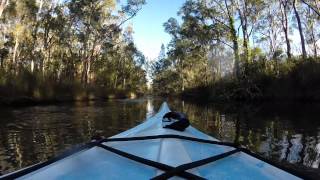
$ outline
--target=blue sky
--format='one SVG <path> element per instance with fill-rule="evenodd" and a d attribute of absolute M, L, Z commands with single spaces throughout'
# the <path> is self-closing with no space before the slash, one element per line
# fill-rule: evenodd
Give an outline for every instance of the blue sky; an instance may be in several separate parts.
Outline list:
<path fill-rule="evenodd" d="M 129 22 L 133 27 L 134 33 L 133 35 L 136 45 L 140 51 L 142 51 L 147 58 L 152 59 L 156 58 L 158 56 L 160 49 L 162 43 L 166 45 L 171 39 L 170 35 L 165 32 L 164 31 L 163 23 L 167 21 L 171 17 L 177 18 L 177 13 L 180 8 L 185 1 L 186 0 L 146 0 L 147 4 L 143 6 L 141 11 Z"/>

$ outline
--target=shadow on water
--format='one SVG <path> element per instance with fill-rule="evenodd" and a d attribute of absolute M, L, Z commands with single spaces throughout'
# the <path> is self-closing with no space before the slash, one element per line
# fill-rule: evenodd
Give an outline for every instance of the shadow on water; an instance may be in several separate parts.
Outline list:
<path fill-rule="evenodd" d="M 147 99 L 123 100 L 104 102 L 94 102 L 47 106 L 37 106 L 14 109 L 10 108 L 0 108 L 0 170 L 2 174 L 45 160 L 74 145 L 86 142 L 98 131 L 108 137 L 133 127 L 154 113 L 160 106 L 163 100 L 159 99 L 145 98 Z M 223 141 L 238 142 L 255 152 L 275 161 L 294 164 L 301 167 L 318 170 L 320 161 L 320 124 L 318 112 L 320 104 L 264 104 L 254 105 L 232 104 L 196 104 L 179 100 L 168 100 L 171 108 L 174 110 L 186 112 L 193 126 Z"/>

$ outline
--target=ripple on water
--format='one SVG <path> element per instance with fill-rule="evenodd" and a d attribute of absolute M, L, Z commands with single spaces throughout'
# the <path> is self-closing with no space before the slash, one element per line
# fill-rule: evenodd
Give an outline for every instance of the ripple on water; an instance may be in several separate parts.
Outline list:
<path fill-rule="evenodd" d="M 13 109 L 5 108 L 0 109 L 0 171 L 6 173 L 47 159 L 58 154 L 62 151 L 75 145 L 89 141 L 92 136 L 98 132 L 107 137 L 126 130 L 138 124 L 146 118 L 154 114 L 160 106 L 163 100 L 154 98 L 143 98 L 141 99 L 115 101 L 66 104 L 47 106 L 37 106 Z M 281 106 L 275 105 L 256 105 L 218 104 L 204 104 L 200 105 L 180 100 L 169 100 L 169 104 L 173 110 L 186 112 L 193 126 L 211 135 L 224 141 L 239 142 L 252 150 L 274 161 L 292 163 L 299 167 L 312 168 L 319 168 L 320 156 L 320 126 L 319 117 L 315 110 L 320 107 L 315 105 L 311 107 L 302 105 L 298 109 L 296 104 L 292 110 L 290 105 Z"/>

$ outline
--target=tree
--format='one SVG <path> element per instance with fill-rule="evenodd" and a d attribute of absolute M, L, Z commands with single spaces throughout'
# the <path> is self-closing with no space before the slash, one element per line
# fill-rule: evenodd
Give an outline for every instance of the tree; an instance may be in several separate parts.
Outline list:
<path fill-rule="evenodd" d="M 313 12 L 309 5 L 305 11 L 305 14 L 307 19 L 305 20 L 306 22 L 306 42 L 312 46 L 312 49 L 315 59 L 318 55 L 318 47 L 317 43 L 320 38 L 320 31 L 315 28 L 319 25 L 316 19 L 318 18 L 315 12 Z"/>
<path fill-rule="evenodd" d="M 296 6 L 297 6 L 297 1 L 295 0 L 293 0 L 293 7 L 295 16 L 298 24 L 298 28 L 299 32 L 301 45 L 302 51 L 302 55 L 304 59 L 308 56 L 307 55 L 305 44 L 305 41 L 303 31 L 302 25 L 299 13 Z"/>
<path fill-rule="evenodd" d="M 191 14 L 185 16 L 187 19 L 191 17 L 190 15 L 194 14 L 193 19 L 197 19 L 198 23 L 202 28 L 196 30 L 195 33 L 188 33 L 190 34 L 194 34 L 193 38 L 198 37 L 202 37 L 200 43 L 204 44 L 204 46 L 210 46 L 212 47 L 216 45 L 221 44 L 231 47 L 234 52 L 234 71 L 235 78 L 240 78 L 240 56 L 238 38 L 238 34 L 237 30 L 235 26 L 236 20 L 236 5 L 234 1 L 220 0 L 205 2 L 207 1 L 187 1 L 182 8 L 189 11 L 185 11 L 185 14 Z M 231 40 L 232 46 L 227 42 Z"/>
<path fill-rule="evenodd" d="M 277 0 L 268 1 L 266 7 L 262 13 L 261 18 L 258 20 L 257 25 L 257 29 L 254 35 L 257 40 L 257 43 L 261 44 L 262 47 L 266 45 L 262 42 L 267 41 L 268 41 L 269 49 L 269 57 L 272 58 L 276 52 L 277 50 L 281 49 L 281 36 L 282 20 L 278 18 L 280 17 L 281 19 L 281 14 L 279 10 L 278 11 L 279 6 L 278 5 Z"/>
<path fill-rule="evenodd" d="M 1 0 L 0 5 L 0 19 L 2 15 L 4 10 L 8 3 L 8 0 Z"/>
<path fill-rule="evenodd" d="M 171 17 L 164 25 L 164 29 L 172 38 L 167 47 L 168 51 L 165 59 L 170 62 L 170 66 L 165 66 L 162 60 L 158 60 L 154 65 L 153 88 L 157 90 L 162 90 L 168 94 L 168 90 L 162 87 L 170 87 L 171 92 L 177 93 L 204 92 L 211 91 L 209 95 L 222 96 L 228 99 L 238 98 L 243 99 L 260 97 L 271 88 L 273 83 L 282 82 L 286 79 L 291 79 L 291 75 L 295 73 L 304 64 L 313 63 L 317 64 L 319 38 L 320 40 L 318 10 L 320 6 L 319 1 L 303 0 L 272 0 L 268 1 L 240 0 L 187 0 L 177 13 L 182 18 L 181 23 Z M 295 26 L 295 20 L 300 34 L 301 43 L 289 40 Z M 302 47 L 302 58 L 298 57 L 296 52 L 292 54 L 292 48 L 298 45 Z M 305 63 L 303 59 L 307 58 L 307 51 L 314 54 L 315 60 Z M 305 77 L 301 72 L 294 76 Z M 229 60 L 233 60 L 233 69 L 230 65 Z"/>
<path fill-rule="evenodd" d="M 309 9 L 310 9 L 319 16 L 320 16 L 320 5 L 319 1 L 314 1 L 308 2 L 305 0 L 301 0 L 301 2 L 307 5 Z"/>
<path fill-rule="evenodd" d="M 282 27 L 285 37 L 286 46 L 287 52 L 286 50 L 288 58 L 291 59 L 291 47 L 289 37 L 289 27 L 288 18 L 289 4 L 289 0 L 279 0 L 280 7 L 281 13 L 281 21 Z"/>
<path fill-rule="evenodd" d="M 140 91 L 144 90 L 145 84 L 145 71 L 143 68 L 145 62 L 143 54 L 138 51 L 133 41 L 132 35 L 133 31 L 129 27 L 124 30 L 125 23 L 136 15 L 145 3 L 145 0 L 128 0 L 122 4 L 114 0 L 78 0 L 62 1 L 50 0 L 46 1 L 42 0 L 15 0 L 5 1 L 0 1 L 1 22 L 0 26 L 1 30 L 0 53 L 1 69 L 8 78 L 16 79 L 13 81 L 7 81 L 16 85 L 18 90 L 22 92 L 28 91 L 28 95 L 35 93 L 37 96 L 50 94 L 54 94 L 53 87 L 74 87 L 81 83 L 81 89 L 100 88 L 100 86 L 109 90 L 115 89 Z"/>
<path fill-rule="evenodd" d="M 167 68 L 168 68 L 169 64 L 168 59 L 166 57 L 165 47 L 163 43 L 161 46 L 161 48 L 159 54 L 154 63 L 153 62 L 151 66 L 152 70 L 152 76 L 156 76 L 160 73 Z"/>
<path fill-rule="evenodd" d="M 253 32 L 256 25 L 257 20 L 261 13 L 264 8 L 264 2 L 260 0 L 239 0 L 237 6 L 238 16 L 239 16 L 243 37 L 242 35 L 243 40 L 244 56 L 244 58 L 247 63 L 251 62 L 250 57 L 249 50 L 250 38 Z"/>

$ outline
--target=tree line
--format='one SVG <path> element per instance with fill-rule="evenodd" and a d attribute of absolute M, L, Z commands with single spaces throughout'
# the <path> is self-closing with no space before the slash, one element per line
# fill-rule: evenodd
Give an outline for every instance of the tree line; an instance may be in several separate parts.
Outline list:
<path fill-rule="evenodd" d="M 102 95 L 108 92 L 125 91 L 141 92 L 145 90 L 146 84 L 144 65 L 145 59 L 142 53 L 138 51 L 133 41 L 132 35 L 133 31 L 130 25 L 124 28 L 124 24 L 136 15 L 145 3 L 145 0 L 127 0 L 124 5 L 115 0 L 68 0 L 64 1 L 50 0 L 1 0 L 0 9 L 0 96 L 28 96 L 42 98 L 55 96 L 60 92 L 64 95 L 77 91 L 86 91 L 92 89 L 100 89 Z"/>
<path fill-rule="evenodd" d="M 215 99 L 272 99 L 276 98 L 293 99 L 320 99 L 316 93 L 310 91 L 318 88 L 320 71 L 319 59 L 320 37 L 320 1 L 306 0 L 187 0 L 178 12 L 179 19 L 171 18 L 164 24 L 164 30 L 172 36 L 171 42 L 167 45 L 167 53 L 164 46 L 157 60 L 152 66 L 153 84 L 153 91 L 164 94 L 179 94 L 190 95 L 194 94 Z"/>

